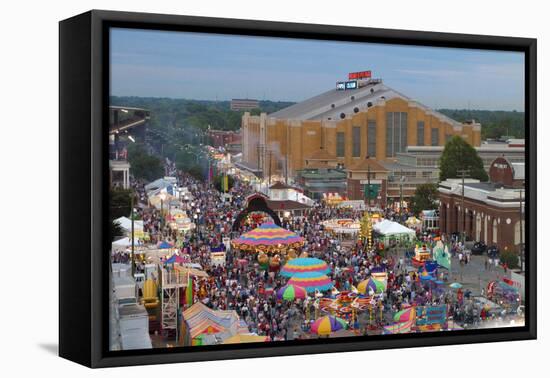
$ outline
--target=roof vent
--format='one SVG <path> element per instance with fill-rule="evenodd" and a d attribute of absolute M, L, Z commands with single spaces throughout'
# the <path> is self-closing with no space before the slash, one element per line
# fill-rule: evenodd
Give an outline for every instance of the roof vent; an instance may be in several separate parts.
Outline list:
<path fill-rule="evenodd" d="M 358 107 L 354 107 L 353 111 L 355 112 L 353 113 L 358 113 L 359 112 L 359 108 Z"/>
<path fill-rule="evenodd" d="M 340 118 L 343 119 L 346 117 L 345 113 L 341 112 L 343 113 L 340 113 Z"/>
<path fill-rule="evenodd" d="M 352 95 L 350 98 L 352 101 L 355 100 L 355 96 Z"/>
<path fill-rule="evenodd" d="M 373 103 L 372 105 L 372 102 L 367 102 L 367 107 L 372 107 Z"/>
<path fill-rule="evenodd" d="M 374 88 L 371 88 L 370 91 L 371 94 L 374 93 Z"/>
<path fill-rule="evenodd" d="M 335 108 L 335 104 L 331 104 L 331 108 Z"/>

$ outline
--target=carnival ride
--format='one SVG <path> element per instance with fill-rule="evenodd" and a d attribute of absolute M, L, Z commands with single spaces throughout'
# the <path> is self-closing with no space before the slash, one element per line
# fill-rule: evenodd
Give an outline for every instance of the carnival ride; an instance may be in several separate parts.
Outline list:
<path fill-rule="evenodd" d="M 416 245 L 414 253 L 414 255 L 411 259 L 412 265 L 416 267 L 423 267 L 426 263 L 426 262 L 432 258 L 431 254 L 431 250 L 424 244 L 422 245 Z"/>

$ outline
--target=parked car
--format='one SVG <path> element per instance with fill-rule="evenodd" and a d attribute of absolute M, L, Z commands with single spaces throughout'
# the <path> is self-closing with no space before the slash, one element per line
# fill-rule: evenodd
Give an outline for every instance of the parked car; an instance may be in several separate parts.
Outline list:
<path fill-rule="evenodd" d="M 471 249 L 472 254 L 477 255 L 481 255 L 487 251 L 487 246 L 484 242 L 480 241 L 475 243 Z"/>
<path fill-rule="evenodd" d="M 496 245 L 492 245 L 487 249 L 487 253 L 488 257 L 493 258 L 498 258 L 500 253 L 500 252 L 497 246 Z"/>

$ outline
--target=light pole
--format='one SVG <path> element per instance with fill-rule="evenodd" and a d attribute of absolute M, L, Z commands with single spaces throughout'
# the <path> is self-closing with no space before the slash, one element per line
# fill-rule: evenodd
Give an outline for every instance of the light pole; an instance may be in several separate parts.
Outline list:
<path fill-rule="evenodd" d="M 367 162 L 367 211 L 369 211 L 371 204 L 371 184 L 370 180 L 371 174 L 370 164 L 368 164 L 369 155 L 366 156 Z"/>
<path fill-rule="evenodd" d="M 461 198 L 462 220 L 462 228 L 461 232 L 462 236 L 462 240 L 463 246 L 465 243 L 466 234 L 465 231 L 465 224 L 466 214 L 464 205 L 465 191 L 465 178 L 467 174 L 469 174 L 470 170 L 468 169 L 459 169 L 457 171 L 462 179 L 462 189 Z"/>
<path fill-rule="evenodd" d="M 163 208 L 163 204 L 166 199 L 167 198 L 166 193 L 161 193 L 159 196 L 161 203 L 161 207 L 160 211 L 161 215 L 161 236 L 163 235 L 165 219 L 164 220 Z"/>
<path fill-rule="evenodd" d="M 519 244 L 520 252 L 519 250 L 520 260 L 520 264 L 521 272 L 524 272 L 524 263 L 525 261 L 523 241 L 523 199 L 522 197 L 523 191 L 521 188 L 519 191 L 519 234 L 520 232 L 519 239 L 520 243 Z"/>
<path fill-rule="evenodd" d="M 131 241 L 130 239 L 131 245 L 131 267 L 132 277 L 134 277 L 135 271 L 135 265 L 134 234 L 134 197 L 132 192 L 131 199 Z"/>
<path fill-rule="evenodd" d="M 400 202 L 399 206 L 400 218 L 402 217 L 403 211 L 402 212 L 403 206 L 403 187 L 405 179 L 405 177 L 403 174 L 403 170 L 401 170 L 400 185 L 399 183 L 400 189 Z"/>

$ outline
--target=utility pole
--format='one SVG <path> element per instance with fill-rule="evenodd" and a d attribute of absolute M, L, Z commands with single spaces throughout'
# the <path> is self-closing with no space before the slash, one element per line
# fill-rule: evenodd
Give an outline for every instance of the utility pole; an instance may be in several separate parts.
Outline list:
<path fill-rule="evenodd" d="M 269 150 L 268 153 L 269 158 L 268 161 L 268 175 L 269 173 L 268 181 L 270 187 L 271 185 L 271 179 L 272 173 L 271 169 L 272 163 L 272 159 L 273 151 Z"/>
<path fill-rule="evenodd" d="M 260 172 L 261 169 L 261 178 L 265 177 L 264 176 L 264 172 L 263 161 L 262 157 L 264 149 L 264 146 L 260 144 L 258 144 L 257 149 L 257 167 Z"/>
<path fill-rule="evenodd" d="M 134 235 L 134 194 L 132 190 L 131 199 L 131 250 L 131 267 L 132 277 L 134 277 L 135 271 L 135 266 Z"/>
<path fill-rule="evenodd" d="M 370 182 L 371 173 L 370 164 L 368 164 L 367 169 L 367 210 L 368 212 L 371 206 L 371 180 Z M 366 157 L 366 158 L 368 162 L 369 157 L 368 154 Z"/>
<path fill-rule="evenodd" d="M 524 262 L 525 258 L 524 254 L 523 237 L 523 202 L 522 193 L 523 189 L 519 189 L 519 222 L 520 236 L 519 234 L 520 241 L 519 245 L 520 251 L 519 250 L 520 260 L 520 264 L 521 272 L 524 272 Z"/>
<path fill-rule="evenodd" d="M 400 216 L 402 215 L 403 211 L 402 212 L 403 206 L 403 183 L 405 179 L 405 176 L 403 175 L 403 171 L 401 168 L 400 174 L 401 172 L 400 181 L 400 199 L 399 210 Z"/>
<path fill-rule="evenodd" d="M 462 238 L 463 246 L 465 243 L 465 237 L 466 239 L 465 230 L 465 224 L 466 214 L 464 205 L 465 191 L 465 180 L 466 176 L 470 173 L 470 169 L 461 169 L 457 170 L 457 172 L 460 176 L 462 179 L 462 191 L 461 198 L 462 220 Z"/>
<path fill-rule="evenodd" d="M 288 185 L 288 160 L 287 156 L 284 156 L 284 170 L 285 180 L 285 184 Z"/>

